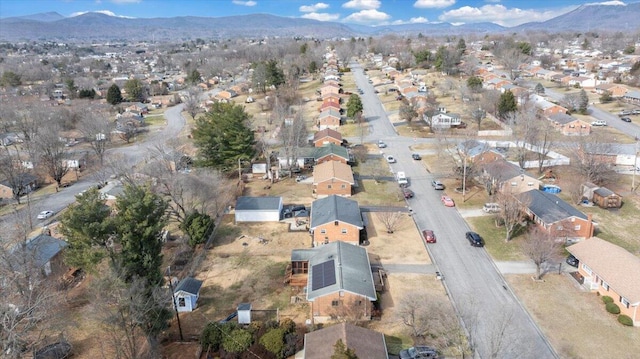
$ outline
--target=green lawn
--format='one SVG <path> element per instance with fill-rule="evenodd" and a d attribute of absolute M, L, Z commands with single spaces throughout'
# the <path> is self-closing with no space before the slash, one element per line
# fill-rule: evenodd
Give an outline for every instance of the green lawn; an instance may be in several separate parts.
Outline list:
<path fill-rule="evenodd" d="M 406 204 L 403 197 L 401 195 L 398 185 L 395 181 L 382 181 L 377 183 L 373 180 L 361 180 L 359 183 L 359 187 L 356 192 L 352 197 L 352 199 L 356 200 L 359 205 L 377 205 L 400 206 L 405 206 Z"/>
<path fill-rule="evenodd" d="M 519 243 L 522 237 L 516 237 L 505 244 L 505 231 L 503 227 L 496 227 L 495 225 L 493 216 L 484 216 L 478 217 L 467 218 L 467 221 L 472 229 L 481 235 L 485 241 L 485 248 L 495 261 L 510 261 L 527 260 L 526 256 L 522 253 Z"/>

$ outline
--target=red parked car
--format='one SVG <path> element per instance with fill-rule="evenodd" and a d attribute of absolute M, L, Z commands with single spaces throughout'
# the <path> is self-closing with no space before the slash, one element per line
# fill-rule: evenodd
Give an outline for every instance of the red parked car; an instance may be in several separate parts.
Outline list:
<path fill-rule="evenodd" d="M 441 199 L 441 201 L 445 206 L 450 207 L 454 207 L 455 205 L 454 201 L 448 196 L 442 196 Z"/>

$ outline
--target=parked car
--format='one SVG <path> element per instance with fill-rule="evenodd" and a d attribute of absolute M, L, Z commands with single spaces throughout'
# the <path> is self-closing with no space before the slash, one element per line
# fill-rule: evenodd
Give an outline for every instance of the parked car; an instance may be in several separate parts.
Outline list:
<path fill-rule="evenodd" d="M 421 156 L 419 154 L 415 153 L 412 154 L 412 159 L 415 160 L 421 160 Z"/>
<path fill-rule="evenodd" d="M 436 243 L 436 237 L 433 231 L 434 230 L 430 230 L 426 229 L 428 230 L 423 230 L 423 237 L 426 243 Z"/>
<path fill-rule="evenodd" d="M 437 351 L 433 348 L 426 346 L 416 346 L 400 351 L 399 355 L 400 359 L 430 359 L 438 357 Z"/>
<path fill-rule="evenodd" d="M 621 117 L 620 119 L 625 122 L 632 122 L 630 118 L 628 117 Z"/>
<path fill-rule="evenodd" d="M 481 236 L 475 232 L 470 231 L 465 234 L 466 237 L 472 246 L 481 247 L 485 244 Z"/>
<path fill-rule="evenodd" d="M 403 194 L 405 199 L 409 199 L 414 197 L 414 193 L 411 189 L 404 187 L 402 188 L 402 192 Z"/>
<path fill-rule="evenodd" d="M 607 122 L 604 120 L 596 120 L 591 123 L 592 126 L 607 126 Z"/>
<path fill-rule="evenodd" d="M 442 196 L 441 198 L 441 202 L 447 207 L 454 207 L 455 205 L 454 201 L 448 196 Z"/>
<path fill-rule="evenodd" d="M 445 187 L 441 182 L 437 180 L 433 180 L 431 183 L 432 187 L 437 190 L 444 190 L 445 188 Z"/>
<path fill-rule="evenodd" d="M 577 258 L 570 254 L 566 259 L 566 263 L 572 266 L 577 268 L 579 263 L 579 261 Z"/>
<path fill-rule="evenodd" d="M 398 184 L 402 187 L 404 187 L 408 185 L 408 180 L 405 174 L 405 172 L 401 171 L 399 171 L 396 175 L 397 180 Z"/>
<path fill-rule="evenodd" d="M 630 115 L 634 113 L 632 110 L 621 110 L 618 114 L 619 116 L 623 116 Z"/>
<path fill-rule="evenodd" d="M 485 203 L 483 206 L 482 210 L 486 213 L 496 213 L 500 212 L 500 205 L 496 203 Z"/>
<path fill-rule="evenodd" d="M 391 155 L 387 155 L 386 157 L 386 161 L 389 163 L 396 163 L 396 159 Z"/>
<path fill-rule="evenodd" d="M 37 215 L 37 219 L 42 220 L 52 217 L 54 213 L 55 212 L 47 210 L 41 212 Z"/>
<path fill-rule="evenodd" d="M 385 143 L 381 140 L 379 140 L 378 143 L 378 148 L 385 148 L 387 147 L 386 143 Z"/>
<path fill-rule="evenodd" d="M 283 214 L 284 218 L 290 218 L 294 216 L 297 212 L 304 210 L 306 210 L 306 208 L 305 206 L 297 205 L 291 205 L 285 208 L 284 207 Z"/>

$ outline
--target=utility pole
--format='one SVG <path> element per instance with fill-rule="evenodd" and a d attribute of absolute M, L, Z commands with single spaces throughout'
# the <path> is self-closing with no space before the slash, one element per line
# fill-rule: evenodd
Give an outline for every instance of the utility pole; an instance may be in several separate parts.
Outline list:
<path fill-rule="evenodd" d="M 638 171 L 638 153 L 640 150 L 640 141 L 636 141 L 634 151 L 635 153 L 632 180 L 631 191 L 634 192 L 635 190 L 635 180 L 636 174 Z"/>
<path fill-rule="evenodd" d="M 169 287 L 171 291 L 171 299 L 172 297 L 173 306 L 176 316 L 179 332 L 181 342 L 182 341 L 184 341 L 182 329 L 176 302 L 174 295 L 174 291 L 172 281 L 170 269 L 170 266 L 168 266 L 167 270 L 169 278 Z"/>

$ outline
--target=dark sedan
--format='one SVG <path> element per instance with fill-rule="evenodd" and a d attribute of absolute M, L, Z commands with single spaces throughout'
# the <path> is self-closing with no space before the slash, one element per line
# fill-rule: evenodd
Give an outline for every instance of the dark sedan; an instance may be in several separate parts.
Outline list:
<path fill-rule="evenodd" d="M 466 237 L 472 246 L 478 247 L 482 247 L 484 244 L 482 237 L 478 234 L 474 232 L 466 232 Z"/>

